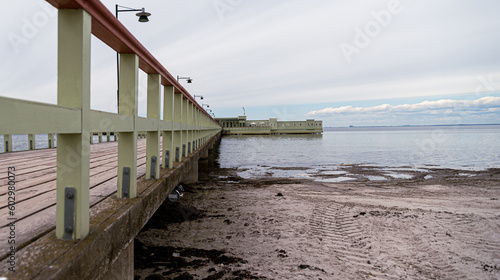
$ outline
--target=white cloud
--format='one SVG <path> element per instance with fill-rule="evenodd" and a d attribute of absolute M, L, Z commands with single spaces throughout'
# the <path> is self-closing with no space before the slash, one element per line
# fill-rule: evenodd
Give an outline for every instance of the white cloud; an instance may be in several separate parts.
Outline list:
<path fill-rule="evenodd" d="M 385 104 L 369 107 L 361 107 L 343 106 L 335 108 L 327 108 L 315 111 L 308 112 L 306 116 L 328 116 L 342 114 L 392 113 L 426 113 L 430 114 L 447 113 L 455 112 L 457 110 L 465 111 L 467 113 L 474 113 L 478 111 L 486 112 L 490 112 L 498 110 L 500 106 L 500 97 L 487 96 L 474 100 L 449 100 L 425 101 L 420 103 L 395 105 Z"/>

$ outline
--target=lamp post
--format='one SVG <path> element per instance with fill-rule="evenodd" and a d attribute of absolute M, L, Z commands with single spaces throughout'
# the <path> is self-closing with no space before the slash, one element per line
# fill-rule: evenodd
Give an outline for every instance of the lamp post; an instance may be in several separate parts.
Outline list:
<path fill-rule="evenodd" d="M 146 12 L 144 7 L 141 9 L 135 9 L 118 5 L 116 3 L 115 8 L 115 15 L 118 20 L 118 13 L 121 12 L 132 12 L 137 11 L 139 12 L 135 15 L 139 17 L 138 21 L 141 22 L 147 22 L 149 21 L 148 16 L 152 15 L 150 14 L 152 13 Z M 119 54 L 118 51 L 116 55 L 117 61 L 117 110 L 119 114 Z"/>
<path fill-rule="evenodd" d="M 195 100 L 197 98 L 195 97 L 200 97 L 201 100 L 203 100 L 203 96 L 201 95 L 194 95 Z"/>
<path fill-rule="evenodd" d="M 209 105 L 207 104 L 202 104 L 202 107 L 205 106 L 208 108 L 209 108 Z"/>
<path fill-rule="evenodd" d="M 192 83 L 192 79 L 189 77 L 187 77 L 177 76 L 177 81 L 179 82 L 180 79 L 186 79 L 187 81 L 187 83 Z"/>

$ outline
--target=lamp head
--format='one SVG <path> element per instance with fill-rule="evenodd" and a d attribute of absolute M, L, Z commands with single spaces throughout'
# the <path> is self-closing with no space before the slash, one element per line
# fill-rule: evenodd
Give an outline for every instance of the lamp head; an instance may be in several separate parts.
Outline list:
<path fill-rule="evenodd" d="M 147 22 L 149 21 L 148 16 L 151 16 L 151 13 L 145 12 L 145 8 L 143 8 L 141 9 L 143 10 L 135 15 L 139 17 L 139 22 Z"/>
<path fill-rule="evenodd" d="M 190 78 L 188 78 L 187 81 L 187 83 L 192 83 L 192 79 Z"/>

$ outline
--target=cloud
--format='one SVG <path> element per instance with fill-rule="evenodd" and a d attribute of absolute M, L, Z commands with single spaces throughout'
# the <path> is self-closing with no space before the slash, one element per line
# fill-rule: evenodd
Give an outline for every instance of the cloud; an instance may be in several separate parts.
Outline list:
<path fill-rule="evenodd" d="M 315 111 L 309 111 L 306 115 L 311 117 L 318 116 L 330 116 L 342 114 L 370 114 L 375 113 L 379 114 L 394 113 L 398 114 L 411 113 L 425 113 L 429 114 L 450 113 L 459 110 L 467 113 L 484 112 L 495 112 L 499 110 L 500 104 L 500 97 L 487 96 L 474 100 L 452 100 L 424 101 L 420 103 L 395 105 L 385 104 L 369 107 L 363 107 L 343 106 L 335 108 L 327 108 Z"/>

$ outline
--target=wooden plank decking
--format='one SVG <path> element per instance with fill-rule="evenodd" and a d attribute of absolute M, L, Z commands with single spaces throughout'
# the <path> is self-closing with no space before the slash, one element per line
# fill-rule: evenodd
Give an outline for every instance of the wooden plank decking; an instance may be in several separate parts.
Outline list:
<path fill-rule="evenodd" d="M 20 250 L 39 237 L 55 229 L 56 219 L 56 148 L 0 154 L 0 195 L 1 199 L 0 212 L 0 236 L 4 236 L 5 242 L 0 242 L 0 259 L 4 259 L 7 255 L 12 244 L 8 244 L 7 239 L 10 231 L 9 226 L 12 217 L 16 218 L 15 222 L 15 242 L 16 250 Z M 91 145 L 90 166 L 90 205 L 91 209 L 109 196 L 116 195 L 117 187 L 117 158 L 118 142 L 108 142 Z M 8 166 L 15 166 L 16 183 L 15 197 L 16 201 L 14 217 L 9 214 L 7 194 L 8 172 Z M 137 139 L 137 177 L 139 178 L 146 173 L 146 139 Z"/>

